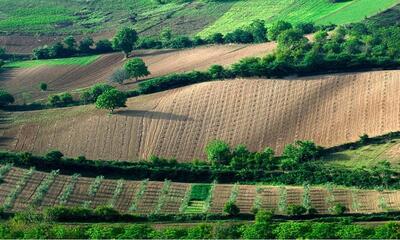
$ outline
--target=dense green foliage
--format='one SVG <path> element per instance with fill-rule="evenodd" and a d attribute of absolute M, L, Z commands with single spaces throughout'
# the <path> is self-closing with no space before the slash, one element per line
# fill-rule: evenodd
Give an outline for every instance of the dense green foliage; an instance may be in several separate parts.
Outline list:
<path fill-rule="evenodd" d="M 206 222 L 183 227 L 174 226 L 155 228 L 145 224 L 98 224 L 94 223 L 66 225 L 54 222 L 59 220 L 80 221 L 76 216 L 85 217 L 89 220 L 94 218 L 100 220 L 113 221 L 118 214 L 111 209 L 102 207 L 95 210 L 81 209 L 54 208 L 46 211 L 44 215 L 33 212 L 22 212 L 17 214 L 11 219 L 0 224 L 0 238 L 61 239 L 77 238 L 84 239 L 101 239 L 105 238 L 112 239 L 206 239 L 270 239 L 274 238 L 283 239 L 296 239 L 300 238 L 321 239 L 395 239 L 400 237 L 400 228 L 399 224 L 392 222 L 376 225 L 359 225 L 347 220 L 330 222 L 306 221 L 299 222 L 293 221 L 274 222 L 271 213 L 261 210 L 257 214 L 254 223 L 232 223 Z M 134 218 L 125 217 L 127 221 L 140 221 L 140 217 Z M 73 218 L 60 219 L 59 216 L 69 216 Z"/>
<path fill-rule="evenodd" d="M 124 27 L 117 32 L 113 39 L 113 45 L 114 49 L 118 49 L 122 50 L 125 54 L 126 57 L 128 57 L 130 52 L 133 50 L 135 44 L 138 39 L 138 37 L 137 33 L 134 29 L 126 27 Z"/>
<path fill-rule="evenodd" d="M 14 103 L 15 99 L 14 98 L 11 94 L 6 91 L 2 89 L 0 89 L 0 107 L 3 107 L 10 104 Z"/>
<path fill-rule="evenodd" d="M 116 89 L 112 89 L 106 91 L 99 96 L 96 101 L 96 108 L 103 109 L 111 110 L 112 113 L 116 108 L 126 107 L 126 105 L 127 97 L 125 93 L 120 91 Z"/>
<path fill-rule="evenodd" d="M 139 58 L 133 58 L 126 62 L 124 66 L 125 71 L 127 72 L 129 77 L 132 77 L 136 79 L 136 81 L 141 77 L 147 76 L 151 73 L 148 70 L 148 69 L 143 60 Z"/>
<path fill-rule="evenodd" d="M 210 182 L 217 180 L 221 183 L 250 182 L 263 182 L 296 185 L 301 185 L 305 182 L 312 184 L 320 184 L 333 183 L 338 185 L 353 186 L 361 188 L 399 188 L 399 173 L 393 170 L 389 162 L 380 162 L 371 168 L 359 168 L 351 169 L 328 166 L 320 162 L 319 157 L 330 151 L 321 149 L 311 142 L 302 141 L 286 145 L 285 149 L 290 149 L 288 154 L 278 157 L 274 156 L 272 151 L 268 148 L 262 152 L 251 152 L 241 145 L 232 150 L 228 145 L 224 151 L 228 157 L 221 164 L 214 164 L 207 162 L 195 161 L 191 163 L 178 163 L 175 159 L 168 160 L 153 156 L 147 161 L 131 162 L 92 160 L 86 160 L 83 156 L 76 159 L 62 157 L 62 153 L 54 151 L 43 157 L 33 155 L 29 153 L 22 153 L 0 152 L 1 163 L 12 163 L 17 166 L 24 167 L 29 167 L 33 166 L 42 171 L 50 171 L 58 169 L 64 174 L 73 174 L 78 173 L 84 176 L 94 176 L 103 175 L 108 178 L 142 180 L 140 179 L 161 180 L 168 179 L 173 181 L 186 182 Z M 289 161 L 292 165 L 287 167 Z"/>

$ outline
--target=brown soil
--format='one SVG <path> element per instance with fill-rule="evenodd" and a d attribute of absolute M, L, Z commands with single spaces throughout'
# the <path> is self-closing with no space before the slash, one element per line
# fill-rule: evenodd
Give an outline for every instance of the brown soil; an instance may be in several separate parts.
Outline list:
<path fill-rule="evenodd" d="M 374 71 L 374 72 L 339 74 L 298 79 L 276 80 L 252 79 L 210 82 L 198 84 L 170 91 L 130 99 L 126 109 L 122 109 L 110 116 L 105 111 L 95 110 L 93 106 L 88 106 L 13 114 L 25 123 L 14 124 L 3 130 L 3 138 L 9 140 L 3 143 L 10 150 L 43 153 L 51 149 L 58 149 L 69 156 L 84 155 L 90 159 L 108 159 L 135 160 L 153 155 L 176 158 L 182 161 L 190 161 L 194 158 L 205 159 L 204 146 L 213 139 L 221 139 L 233 145 L 246 144 L 253 151 L 271 147 L 280 153 L 285 145 L 296 140 L 313 140 L 318 144 L 327 147 L 358 140 L 359 136 L 365 133 L 374 136 L 398 130 L 400 125 L 398 114 L 400 110 L 400 100 L 397 93 L 400 88 L 399 71 Z M 42 115 L 48 116 L 40 120 Z"/>

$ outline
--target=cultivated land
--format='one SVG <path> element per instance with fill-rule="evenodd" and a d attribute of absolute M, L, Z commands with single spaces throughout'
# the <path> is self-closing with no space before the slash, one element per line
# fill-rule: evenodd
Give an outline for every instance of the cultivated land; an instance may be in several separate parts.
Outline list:
<path fill-rule="evenodd" d="M 11 201 L 10 211 L 14 212 L 23 210 L 33 206 L 39 209 L 57 205 L 80 207 L 84 205 L 92 208 L 111 204 L 115 209 L 125 213 L 148 214 L 154 213 L 163 214 L 179 214 L 186 213 L 187 207 L 192 203 L 189 189 L 194 189 L 195 184 L 169 182 L 139 181 L 122 181 L 103 179 L 98 183 L 96 191 L 90 190 L 95 182 L 95 178 L 78 177 L 74 179 L 73 177 L 64 175 L 57 175 L 52 181 L 48 189 L 38 205 L 33 203 L 38 188 L 50 174 L 34 171 L 23 184 L 14 201 Z M 271 210 L 278 214 L 284 214 L 284 207 L 290 205 L 301 205 L 303 201 L 304 191 L 303 187 L 295 187 L 289 186 L 281 187 L 262 185 L 246 185 L 216 184 L 211 192 L 205 192 L 205 197 L 211 196 L 208 207 L 198 208 L 191 213 L 223 213 L 223 207 L 230 198 L 241 209 L 241 213 L 251 213 L 252 206 L 260 206 L 264 209 Z M 338 187 L 319 186 L 310 188 L 311 206 L 317 210 L 319 214 L 329 214 L 328 209 L 337 203 L 341 203 L 348 209 L 348 213 L 374 213 L 389 210 L 400 210 L 400 191 L 389 191 L 363 190 Z M 4 176 L 4 181 L 0 186 L 0 203 L 3 205 L 7 197 L 9 197 L 20 181 L 27 173 L 27 169 L 13 168 Z M 66 194 L 68 187 L 70 193 Z M 190 200 L 185 203 L 184 199 Z M 205 201 L 195 201 L 203 203 Z M 232 198 L 233 194 L 237 197 Z M 286 197 L 282 196 L 286 193 Z"/>
<path fill-rule="evenodd" d="M 337 145 L 358 140 L 363 133 L 374 136 L 398 130 L 400 125 L 398 92 L 400 88 L 399 70 L 392 71 L 377 71 L 316 76 L 297 79 L 248 79 L 208 82 L 160 93 L 133 98 L 128 100 L 128 107 L 110 116 L 92 106 L 86 106 L 30 112 L 13 113 L 9 116 L 12 121 L 8 128 L 2 131 L 4 145 L 9 149 L 15 151 L 31 151 L 35 153 L 43 153 L 51 149 L 58 149 L 69 156 L 84 155 L 90 159 L 109 159 L 132 160 L 156 155 L 166 157 L 174 157 L 181 161 L 190 161 L 194 158 L 204 159 L 204 146 L 213 139 L 221 139 L 233 145 L 244 144 L 252 150 L 261 150 L 268 146 L 280 153 L 285 145 L 297 139 L 308 139 L 326 147 Z"/>
<path fill-rule="evenodd" d="M 117 53 L 99 56 L 95 56 L 80 58 L 73 58 L 57 60 L 25 61 L 11 64 L 16 68 L 9 68 L 0 73 L 0 87 L 6 89 L 15 96 L 18 102 L 35 100 L 48 97 L 47 95 L 65 91 L 70 91 L 81 88 L 88 87 L 99 82 L 105 82 L 112 72 L 123 65 L 124 61 L 124 54 Z M 132 55 L 143 59 L 148 66 L 151 73 L 150 77 L 160 76 L 176 72 L 184 72 L 194 70 L 205 70 L 213 64 L 229 65 L 238 61 L 244 57 L 253 56 L 263 56 L 272 52 L 276 45 L 274 42 L 251 45 L 221 45 L 207 46 L 190 49 L 178 50 L 146 50 L 134 51 Z M 41 92 L 38 87 L 40 82 L 47 82 L 50 91 L 45 92 Z M 134 82 L 131 82 L 119 87 L 123 89 L 132 89 Z M 79 63 L 89 63 L 83 60 L 95 61 L 88 64 L 76 64 Z M 57 62 L 63 65 L 56 66 Z"/>
<path fill-rule="evenodd" d="M 318 24 L 341 24 L 362 21 L 364 18 L 372 16 L 400 2 L 397 0 L 384 0 L 380 1 L 370 0 L 363 0 L 341 1 L 337 3 L 332 3 L 325 0 L 253 0 L 251 1 L 237 1 L 223 16 L 199 33 L 199 35 L 206 36 L 212 33 L 217 32 L 227 33 L 234 30 L 239 27 L 245 26 L 251 23 L 252 20 L 257 19 L 265 20 L 267 24 L 279 20 L 283 20 L 295 23 L 314 22 Z"/>

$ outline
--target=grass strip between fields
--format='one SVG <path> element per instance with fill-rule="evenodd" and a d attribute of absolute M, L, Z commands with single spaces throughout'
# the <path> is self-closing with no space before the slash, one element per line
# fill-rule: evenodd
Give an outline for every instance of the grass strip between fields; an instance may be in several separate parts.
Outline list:
<path fill-rule="evenodd" d="M 92 56 L 75 57 L 67 58 L 55 59 L 35 60 L 21 61 L 17 61 L 8 63 L 3 67 L 12 68 L 31 68 L 41 66 L 57 66 L 74 65 L 83 66 L 88 65 L 92 63 L 97 60 L 100 56 L 101 55 L 90 55 Z"/>

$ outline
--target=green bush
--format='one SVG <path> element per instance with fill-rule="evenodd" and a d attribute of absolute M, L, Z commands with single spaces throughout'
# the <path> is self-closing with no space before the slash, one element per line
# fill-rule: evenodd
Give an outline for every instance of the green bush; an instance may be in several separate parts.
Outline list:
<path fill-rule="evenodd" d="M 240 210 L 238 206 L 233 202 L 228 201 L 224 206 L 224 212 L 231 216 L 237 216 L 240 212 Z"/>
<path fill-rule="evenodd" d="M 290 216 L 300 216 L 306 214 L 307 210 L 304 206 L 298 205 L 288 205 L 287 210 L 287 214 Z"/>
<path fill-rule="evenodd" d="M 0 89 L 0 107 L 3 107 L 10 104 L 14 103 L 15 99 L 14 98 L 11 94 L 6 91 L 2 89 Z"/>

